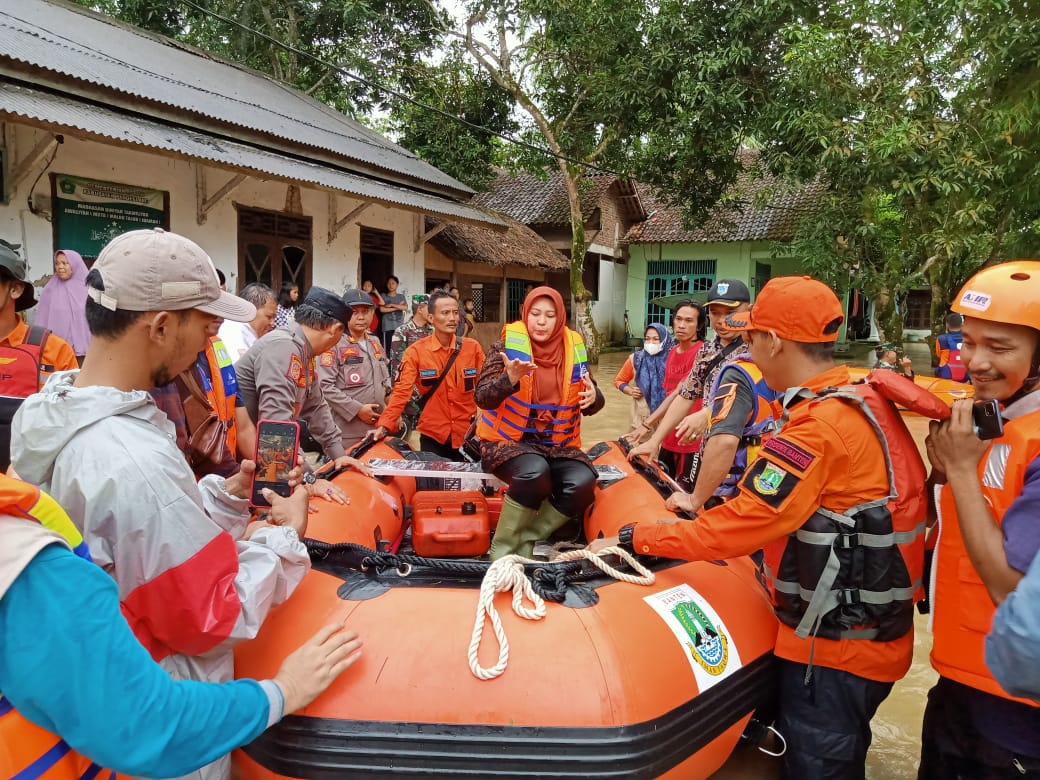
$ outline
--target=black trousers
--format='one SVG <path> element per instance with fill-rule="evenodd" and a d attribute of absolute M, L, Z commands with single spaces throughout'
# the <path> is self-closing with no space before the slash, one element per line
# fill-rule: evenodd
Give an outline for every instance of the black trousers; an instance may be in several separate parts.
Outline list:
<path fill-rule="evenodd" d="M 880 704 L 890 694 L 893 684 L 874 681 L 846 672 L 826 667 L 814 666 L 809 684 L 805 683 L 807 665 L 777 658 L 779 697 L 779 711 L 776 727 L 788 744 L 782 760 L 784 780 L 862 780 L 865 776 L 865 759 L 872 737 L 870 722 Z"/>
<path fill-rule="evenodd" d="M 451 444 L 451 439 L 450 434 L 447 442 L 440 442 L 435 439 L 424 434 L 420 434 L 420 449 L 425 452 L 431 452 L 441 457 L 446 460 L 461 462 L 465 460 L 457 448 L 454 448 Z"/>
<path fill-rule="evenodd" d="M 496 469 L 493 474 L 508 485 L 507 495 L 524 507 L 536 509 L 547 499 L 562 514 L 568 517 L 580 517 L 593 500 L 597 476 L 594 470 L 584 462 L 567 458 L 548 459 L 536 454 L 528 453 L 509 459 Z"/>
<path fill-rule="evenodd" d="M 923 721 L 921 761 L 917 780 L 1015 780 L 1040 777 L 1040 758 L 1016 754 L 997 744 L 978 731 L 973 721 L 971 701 L 979 695 L 961 684 L 942 676 L 929 692 Z"/>

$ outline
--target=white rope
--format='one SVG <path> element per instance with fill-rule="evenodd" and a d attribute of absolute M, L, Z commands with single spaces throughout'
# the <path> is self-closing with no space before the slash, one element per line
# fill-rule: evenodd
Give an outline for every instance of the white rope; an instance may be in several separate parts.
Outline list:
<path fill-rule="evenodd" d="M 481 585 L 475 621 L 468 652 L 469 667 L 473 675 L 481 680 L 490 680 L 498 677 L 506 670 L 509 658 L 509 646 L 499 614 L 494 605 L 495 594 L 502 592 L 513 591 L 512 607 L 515 614 L 527 620 L 540 620 L 546 615 L 545 600 L 536 593 L 524 569 L 524 563 L 538 563 L 518 555 L 506 555 L 489 566 Z M 616 547 L 608 547 L 596 553 L 584 548 L 563 553 L 555 558 L 556 563 L 584 558 L 606 574 L 618 580 L 634 584 L 649 585 L 655 583 L 655 575 L 626 551 Z M 479 665 L 479 650 L 487 620 L 490 620 L 499 648 L 499 656 L 495 665 L 489 668 Z M 601 556 L 615 554 L 628 564 L 638 575 L 624 573 L 607 564 Z M 534 607 L 527 607 L 524 603 L 525 598 Z"/>

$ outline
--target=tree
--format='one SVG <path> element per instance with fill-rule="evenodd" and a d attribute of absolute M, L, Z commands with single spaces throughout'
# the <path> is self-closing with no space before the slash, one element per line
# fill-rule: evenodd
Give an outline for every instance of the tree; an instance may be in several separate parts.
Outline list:
<path fill-rule="evenodd" d="M 445 24 L 438 11 L 426 0 L 193 0 L 189 3 L 171 3 L 164 0 L 75 0 L 82 5 L 195 46 L 223 58 L 246 65 L 304 91 L 343 112 L 357 117 L 387 106 L 387 94 L 382 87 L 395 86 L 409 75 L 410 69 L 440 41 L 438 31 Z M 337 68 L 360 76 L 363 80 L 343 76 Z"/>
<path fill-rule="evenodd" d="M 512 100 L 489 76 L 475 69 L 474 65 L 465 59 L 461 45 L 456 41 L 439 61 L 413 70 L 407 86 L 411 100 L 395 100 L 391 115 L 390 128 L 403 146 L 442 170 L 478 190 L 485 190 L 494 176 L 494 165 L 504 160 L 503 142 L 494 134 L 514 133 L 519 127 L 512 117 Z M 442 114 L 429 110 L 428 105 L 467 123 L 455 122 Z"/>
<path fill-rule="evenodd" d="M 852 285 L 863 289 L 878 305 L 878 324 L 884 341 L 902 340 L 902 316 L 898 305 L 910 288 L 929 285 L 933 293 L 933 323 L 937 328 L 953 294 L 967 276 L 982 265 L 1037 246 L 1037 222 L 1040 206 L 1038 127 L 1040 123 L 1040 73 L 1035 54 L 1040 42 L 1040 23 L 1023 5 L 982 0 L 846 0 L 822 6 L 819 15 L 784 26 L 779 39 L 785 65 L 771 76 L 771 99 L 759 115 L 755 130 L 763 146 L 763 156 L 773 170 L 807 181 L 818 176 L 827 184 L 829 200 L 822 212 L 804 219 L 794 246 L 818 273 L 843 288 Z"/>

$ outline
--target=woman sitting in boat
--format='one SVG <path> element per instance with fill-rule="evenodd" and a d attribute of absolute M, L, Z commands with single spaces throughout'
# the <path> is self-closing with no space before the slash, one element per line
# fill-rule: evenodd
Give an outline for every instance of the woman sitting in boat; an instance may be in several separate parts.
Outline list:
<path fill-rule="evenodd" d="M 581 450 L 580 431 L 581 416 L 598 412 L 606 401 L 588 371 L 586 349 L 581 334 L 568 328 L 562 296 L 554 289 L 543 286 L 530 290 L 524 301 L 520 320 L 504 326 L 502 340 L 493 345 L 483 366 L 474 394 L 479 412 L 476 433 L 481 440 L 482 466 L 508 485 L 490 554 L 492 561 L 512 553 L 530 557 L 536 541 L 546 539 L 571 518 L 581 516 L 593 500 L 596 474 L 587 455 Z"/>

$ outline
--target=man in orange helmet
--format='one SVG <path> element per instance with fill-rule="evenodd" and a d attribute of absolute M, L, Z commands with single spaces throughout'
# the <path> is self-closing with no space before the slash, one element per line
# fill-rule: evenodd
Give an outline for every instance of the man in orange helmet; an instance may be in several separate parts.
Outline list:
<path fill-rule="evenodd" d="M 984 442 L 973 433 L 972 401 L 955 401 L 950 420 L 932 424 L 926 447 L 933 466 L 932 480 L 941 487 L 937 503 L 939 532 L 932 572 L 932 626 L 934 637 L 931 661 L 941 677 L 930 692 L 924 718 L 920 779 L 1040 776 L 1040 709 L 1035 702 L 1013 698 L 993 677 L 984 660 L 984 640 L 997 608 L 1016 587 L 1040 549 L 1040 361 L 1040 261 L 1015 261 L 982 269 L 962 288 L 952 310 L 963 316 L 961 356 L 978 400 L 996 399 L 1002 405 L 1003 436 Z"/>

